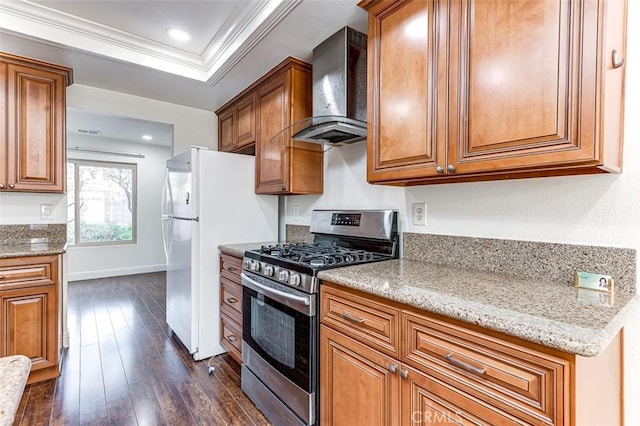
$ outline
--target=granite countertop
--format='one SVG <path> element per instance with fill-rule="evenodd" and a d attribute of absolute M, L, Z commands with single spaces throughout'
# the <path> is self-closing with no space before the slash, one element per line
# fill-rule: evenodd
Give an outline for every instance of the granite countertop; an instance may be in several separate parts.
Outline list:
<path fill-rule="evenodd" d="M 271 245 L 278 244 L 278 242 L 271 241 L 273 242 L 260 242 L 237 244 L 229 244 L 219 245 L 218 249 L 223 253 L 238 257 L 243 257 L 246 250 L 250 250 L 257 249 L 264 245 Z"/>
<path fill-rule="evenodd" d="M 8 426 L 12 425 L 26 384 L 31 367 L 31 360 L 25 356 L 21 355 L 15 355 L 0 358 L 0 426 Z"/>
<path fill-rule="evenodd" d="M 328 270 L 318 273 L 319 278 L 376 295 L 421 309 L 570 353 L 585 356 L 596 356 L 604 350 L 624 325 L 640 307 L 640 296 L 623 292 L 617 292 L 611 295 L 587 289 L 579 289 L 563 283 L 543 281 L 528 277 L 521 277 L 432 264 L 421 261 L 399 259 Z"/>
<path fill-rule="evenodd" d="M 66 241 L 64 240 L 42 241 L 36 238 L 35 242 L 29 242 L 25 241 L 21 242 L 17 241 L 8 243 L 0 242 L 0 258 L 21 257 L 27 256 L 50 255 L 55 255 L 64 253 L 66 249 Z"/>

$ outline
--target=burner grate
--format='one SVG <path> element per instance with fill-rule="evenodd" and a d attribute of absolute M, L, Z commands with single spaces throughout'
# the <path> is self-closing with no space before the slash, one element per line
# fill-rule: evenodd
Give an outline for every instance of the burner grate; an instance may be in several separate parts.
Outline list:
<path fill-rule="evenodd" d="M 303 265 L 308 265 L 312 267 L 320 267 L 332 265 L 346 265 L 352 263 L 374 260 L 376 257 L 374 253 L 363 250 L 357 250 L 338 246 L 298 243 L 300 244 L 285 244 L 265 246 L 261 246 L 260 253 Z"/>

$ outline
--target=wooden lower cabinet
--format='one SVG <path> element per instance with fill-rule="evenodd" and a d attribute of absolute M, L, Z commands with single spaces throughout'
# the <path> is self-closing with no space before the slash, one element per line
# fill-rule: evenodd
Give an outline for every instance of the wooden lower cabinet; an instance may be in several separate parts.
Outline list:
<path fill-rule="evenodd" d="M 325 281 L 321 287 L 320 376 L 320 420 L 323 425 L 450 425 L 622 425 L 622 333 L 618 334 L 604 351 L 596 357 L 583 357 L 559 351 L 437 315 Z M 379 336 L 397 336 L 397 338 L 381 342 Z"/>
<path fill-rule="evenodd" d="M 398 367 L 398 361 L 321 324 L 320 362 L 321 368 L 320 388 L 321 420 L 323 425 L 346 426 L 357 426 L 392 425 L 397 423 L 399 403 L 399 376 L 392 371 Z"/>
<path fill-rule="evenodd" d="M 0 259 L 0 356 L 25 355 L 31 359 L 32 365 L 28 383 L 58 377 L 58 263 L 57 256 L 36 256 L 34 257 Z"/>
<path fill-rule="evenodd" d="M 242 334 L 242 299 L 241 270 L 242 258 L 225 254 L 220 254 L 220 305 L 221 319 L 220 323 L 221 331 L 221 344 L 227 351 L 238 363 L 242 364 L 242 352 L 241 348 Z"/>

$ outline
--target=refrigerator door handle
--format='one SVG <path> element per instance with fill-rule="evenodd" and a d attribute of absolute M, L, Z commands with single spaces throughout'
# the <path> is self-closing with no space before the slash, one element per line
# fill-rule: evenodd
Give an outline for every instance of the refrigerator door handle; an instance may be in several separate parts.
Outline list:
<path fill-rule="evenodd" d="M 171 198 L 169 195 L 169 171 L 170 170 L 166 169 L 162 193 L 161 208 L 161 212 L 164 217 L 170 215 L 169 206 L 169 199 Z"/>
<path fill-rule="evenodd" d="M 169 240 L 171 232 L 172 220 L 171 218 L 162 218 L 162 235 L 163 247 L 167 261 L 169 261 Z"/>
<path fill-rule="evenodd" d="M 173 216 L 169 216 L 169 218 L 177 220 L 192 221 L 199 222 L 199 217 L 191 217 Z"/>

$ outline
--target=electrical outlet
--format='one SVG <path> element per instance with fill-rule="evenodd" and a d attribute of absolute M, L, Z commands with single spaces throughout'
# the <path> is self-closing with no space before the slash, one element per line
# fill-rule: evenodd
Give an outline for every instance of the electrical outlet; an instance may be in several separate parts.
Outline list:
<path fill-rule="evenodd" d="M 299 207 L 298 205 L 294 205 L 293 208 L 293 219 L 297 221 L 298 219 L 299 221 Z"/>
<path fill-rule="evenodd" d="M 413 203 L 413 224 L 419 226 L 426 226 L 426 202 L 422 202 L 418 203 Z"/>

